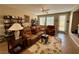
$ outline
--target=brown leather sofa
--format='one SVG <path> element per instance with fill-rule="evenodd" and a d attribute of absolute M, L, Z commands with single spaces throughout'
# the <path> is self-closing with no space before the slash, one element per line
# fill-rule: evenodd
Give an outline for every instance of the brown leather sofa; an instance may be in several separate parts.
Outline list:
<path fill-rule="evenodd" d="M 22 35 L 24 40 L 25 38 L 26 42 L 25 43 L 28 47 L 36 43 L 39 39 L 42 33 L 43 35 L 44 31 L 42 29 L 41 31 L 41 26 L 35 26 L 34 28 L 30 27 L 28 27 L 24 28 Z"/>
<path fill-rule="evenodd" d="M 34 44 L 39 40 L 41 35 L 45 32 L 45 27 L 43 26 L 32 26 L 30 27 L 25 27 L 22 34 L 23 39 L 25 39 L 25 45 L 30 46 Z M 46 31 L 47 34 L 50 35 L 55 35 L 55 26 L 47 26 Z"/>

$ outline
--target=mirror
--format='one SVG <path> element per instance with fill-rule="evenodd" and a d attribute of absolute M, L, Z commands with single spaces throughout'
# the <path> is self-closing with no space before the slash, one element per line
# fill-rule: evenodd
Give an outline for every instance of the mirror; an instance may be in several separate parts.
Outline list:
<path fill-rule="evenodd" d="M 72 24 L 71 31 L 72 33 L 78 36 L 79 34 L 79 9 L 77 9 L 77 10 L 73 12 Z"/>

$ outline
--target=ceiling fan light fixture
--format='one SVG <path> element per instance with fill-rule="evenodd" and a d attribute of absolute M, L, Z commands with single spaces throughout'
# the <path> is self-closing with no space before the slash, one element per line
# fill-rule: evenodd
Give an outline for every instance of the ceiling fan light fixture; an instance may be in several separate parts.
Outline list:
<path fill-rule="evenodd" d="M 48 13 L 48 12 L 50 9 L 41 8 L 41 11 L 44 13 Z"/>

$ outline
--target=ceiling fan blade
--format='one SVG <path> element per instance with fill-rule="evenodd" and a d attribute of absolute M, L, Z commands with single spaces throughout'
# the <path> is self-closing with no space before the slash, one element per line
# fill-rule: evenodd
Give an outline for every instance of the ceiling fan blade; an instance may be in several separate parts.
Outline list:
<path fill-rule="evenodd" d="M 48 12 L 50 9 L 47 9 Z"/>
<path fill-rule="evenodd" d="M 51 9 L 47 9 L 41 8 L 42 13 L 43 12 L 47 12 L 46 13 Z"/>
<path fill-rule="evenodd" d="M 42 13 L 44 10 L 44 8 L 41 8 Z"/>

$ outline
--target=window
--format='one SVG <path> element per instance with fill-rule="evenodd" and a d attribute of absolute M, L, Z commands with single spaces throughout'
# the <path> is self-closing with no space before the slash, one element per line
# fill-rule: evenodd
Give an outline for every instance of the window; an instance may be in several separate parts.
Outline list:
<path fill-rule="evenodd" d="M 40 25 L 44 25 L 45 23 L 45 17 L 40 17 Z"/>
<path fill-rule="evenodd" d="M 50 25 L 54 25 L 54 17 L 47 17 L 47 23 L 45 24 Z"/>
<path fill-rule="evenodd" d="M 54 25 L 54 17 L 52 16 L 53 17 L 47 16 L 46 20 L 47 19 L 46 25 Z M 40 25 L 45 25 L 45 17 L 41 17 L 39 18 L 40 20 Z"/>

